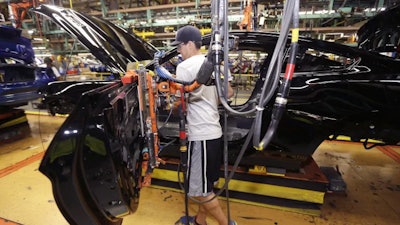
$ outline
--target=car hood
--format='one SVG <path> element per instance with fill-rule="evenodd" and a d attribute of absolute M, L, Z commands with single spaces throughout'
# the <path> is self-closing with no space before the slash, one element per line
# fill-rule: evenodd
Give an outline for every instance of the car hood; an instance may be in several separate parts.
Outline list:
<path fill-rule="evenodd" d="M 63 8 L 52 5 L 47 5 L 45 4 L 33 9 L 33 11 L 48 17 L 68 33 L 76 38 L 98 59 L 105 65 L 116 72 L 125 73 L 128 62 L 134 62 L 146 60 L 152 60 L 157 49 L 157 48 L 135 35 L 127 32 L 126 30 L 105 20 L 74 11 L 70 9 Z"/>

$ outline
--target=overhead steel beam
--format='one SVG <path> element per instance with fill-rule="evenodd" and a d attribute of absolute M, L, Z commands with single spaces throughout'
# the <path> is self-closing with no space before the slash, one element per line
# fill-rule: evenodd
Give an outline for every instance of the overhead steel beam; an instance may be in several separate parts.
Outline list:
<path fill-rule="evenodd" d="M 193 8 L 208 5 L 210 5 L 210 1 L 200 1 L 198 2 L 196 1 L 194 2 L 179 3 L 173 4 L 169 4 L 157 5 L 142 7 L 123 9 L 114 10 L 110 10 L 106 13 L 108 14 L 119 13 L 124 13 L 141 12 L 145 10 L 157 10 L 168 9 L 177 7 L 182 8 L 186 8 L 191 7 Z M 241 0 L 230 0 L 229 3 L 237 3 L 241 2 Z M 101 15 L 101 12 L 92 12 L 94 13 L 90 13 L 90 15 Z"/>

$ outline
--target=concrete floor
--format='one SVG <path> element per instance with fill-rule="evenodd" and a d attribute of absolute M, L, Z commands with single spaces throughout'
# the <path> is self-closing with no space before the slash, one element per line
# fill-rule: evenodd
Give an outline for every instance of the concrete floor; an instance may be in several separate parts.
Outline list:
<path fill-rule="evenodd" d="M 346 194 L 326 194 L 324 202 L 321 206 L 320 215 L 310 215 L 234 202 L 230 202 L 230 215 L 241 225 L 293 225 L 313 224 L 320 225 L 350 225 L 354 224 L 367 225 L 389 225 L 400 224 L 400 147 L 390 146 L 384 149 L 363 150 L 362 144 L 336 141 L 326 141 L 318 149 L 313 156 L 318 165 L 332 167 L 338 166 L 347 185 Z M 41 115 L 27 115 L 32 135 L 10 143 L 0 143 L 0 219 L 0 225 L 10 224 L 39 225 L 61 225 L 68 224 L 59 211 L 52 195 L 51 185 L 48 179 L 37 170 L 44 151 L 64 118 Z M 138 211 L 134 214 L 124 218 L 123 225 L 143 224 L 148 225 L 173 225 L 178 218 L 184 214 L 184 198 L 182 193 L 149 187 L 141 190 L 141 198 Z M 191 215 L 196 208 L 196 204 L 190 204 Z M 209 219 L 208 225 L 216 225 L 215 221 Z M 221 201 L 222 204 L 226 210 L 226 201 Z M 389 150 L 391 154 L 383 154 Z"/>

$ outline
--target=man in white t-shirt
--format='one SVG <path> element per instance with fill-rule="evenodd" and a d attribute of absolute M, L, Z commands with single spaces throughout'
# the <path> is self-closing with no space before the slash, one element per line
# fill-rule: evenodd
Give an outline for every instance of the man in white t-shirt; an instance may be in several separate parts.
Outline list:
<path fill-rule="evenodd" d="M 188 168 L 187 172 L 188 186 L 188 195 L 203 203 L 199 204 L 199 208 L 197 215 L 189 219 L 191 224 L 200 225 L 206 225 L 206 218 L 207 214 L 211 215 L 218 221 L 219 225 L 235 225 L 236 221 L 229 221 L 222 209 L 213 191 L 213 184 L 218 181 L 223 152 L 222 131 L 218 109 L 219 98 L 215 85 L 201 85 L 199 88 L 189 93 L 187 112 L 188 134 Z M 202 38 L 199 29 L 193 26 L 186 26 L 179 29 L 177 32 L 175 41 L 170 44 L 177 47 L 177 51 L 181 54 L 183 61 L 177 66 L 176 73 L 176 79 L 191 82 L 195 79 L 200 68 L 204 61 L 205 56 L 201 54 Z M 229 84 L 228 89 L 228 98 L 233 96 L 233 90 Z"/>

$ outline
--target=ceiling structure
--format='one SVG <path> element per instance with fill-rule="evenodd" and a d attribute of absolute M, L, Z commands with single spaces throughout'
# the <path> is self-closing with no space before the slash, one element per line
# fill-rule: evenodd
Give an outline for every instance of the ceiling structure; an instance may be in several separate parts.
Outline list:
<path fill-rule="evenodd" d="M 190 2 L 182 0 L 62 0 L 23 0 L 32 2 L 33 7 L 43 2 L 61 6 L 94 16 L 103 18 L 121 26 L 141 36 L 159 47 L 166 45 L 166 40 L 174 38 L 174 32 L 181 26 L 188 24 L 193 24 L 199 27 L 204 34 L 211 32 L 210 1 L 195 0 Z M 300 30 L 302 34 L 316 38 L 325 39 L 327 34 L 336 33 L 340 36 L 348 36 L 355 33 L 364 22 L 381 10 L 391 6 L 397 4 L 400 0 L 300 0 Z M 253 23 L 251 29 L 263 31 L 279 31 L 280 21 L 283 8 L 283 1 L 269 0 L 228 0 L 228 14 L 229 30 L 244 29 L 240 25 L 244 16 L 244 8 L 250 4 L 253 10 L 252 15 Z M 81 51 L 79 44 L 44 17 L 28 13 L 22 22 L 22 28 L 30 30 L 38 45 L 43 43 L 39 40 L 45 40 L 47 46 L 55 51 L 64 51 L 68 49 L 72 51 Z M 8 8 L 8 4 L 22 2 L 14 0 L 0 0 L 0 13 L 4 15 L 6 21 L 0 23 L 10 24 Z"/>

